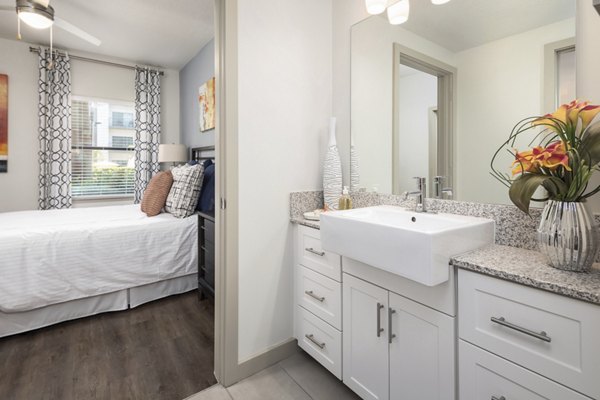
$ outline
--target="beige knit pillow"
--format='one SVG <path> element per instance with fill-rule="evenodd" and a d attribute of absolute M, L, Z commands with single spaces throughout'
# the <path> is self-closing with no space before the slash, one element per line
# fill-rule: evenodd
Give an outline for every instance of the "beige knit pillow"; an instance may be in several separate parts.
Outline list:
<path fill-rule="evenodd" d="M 164 171 L 156 174 L 149 182 L 143 195 L 141 205 L 141 211 L 146 213 L 150 217 L 155 216 L 161 213 L 161 211 L 165 205 L 167 197 L 173 183 L 173 176 L 171 171 Z"/>

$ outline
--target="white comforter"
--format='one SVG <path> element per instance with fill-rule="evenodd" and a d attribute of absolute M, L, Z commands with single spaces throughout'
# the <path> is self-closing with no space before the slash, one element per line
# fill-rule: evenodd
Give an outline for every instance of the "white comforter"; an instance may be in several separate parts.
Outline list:
<path fill-rule="evenodd" d="M 139 205 L 116 206 L 45 211 L 31 211 L 0 213 L 0 312 L 20 312 L 71 300 L 107 293 L 189 274 L 197 271 L 197 215 L 180 220 L 167 213 L 150 218 L 140 211 Z"/>

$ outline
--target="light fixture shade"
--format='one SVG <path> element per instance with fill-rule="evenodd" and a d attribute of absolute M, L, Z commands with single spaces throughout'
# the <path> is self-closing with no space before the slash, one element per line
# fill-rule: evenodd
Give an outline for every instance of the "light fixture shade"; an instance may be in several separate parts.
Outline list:
<path fill-rule="evenodd" d="M 17 11 L 19 19 L 28 25 L 36 29 L 47 29 L 54 23 L 54 10 L 51 6 L 42 4 L 28 0 L 17 0 Z"/>
<path fill-rule="evenodd" d="M 375 15 L 380 14 L 384 12 L 387 6 L 388 0 L 365 0 L 366 8 L 368 13 L 372 15 Z"/>
<path fill-rule="evenodd" d="M 160 144 L 158 154 L 158 163 L 171 162 L 184 162 L 188 160 L 187 148 L 185 145 L 177 144 Z"/>
<path fill-rule="evenodd" d="M 437 5 L 439 5 L 444 4 L 449 2 L 451 0 L 431 0 L 432 4 Z"/>
<path fill-rule="evenodd" d="M 407 21 L 409 17 L 410 5 L 408 0 L 401 0 L 390 6 L 387 9 L 387 13 L 388 19 L 390 24 L 394 25 L 398 25 L 403 23 Z"/>

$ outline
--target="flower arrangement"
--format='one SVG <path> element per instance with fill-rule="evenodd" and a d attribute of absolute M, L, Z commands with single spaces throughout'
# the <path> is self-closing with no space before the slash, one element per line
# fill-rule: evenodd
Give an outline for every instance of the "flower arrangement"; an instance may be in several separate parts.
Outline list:
<path fill-rule="evenodd" d="M 600 191 L 600 186 L 588 190 L 589 181 L 595 171 L 600 170 L 600 122 L 591 123 L 600 111 L 600 105 L 591 105 L 587 102 L 574 101 L 558 108 L 554 113 L 539 117 L 528 117 L 517 123 L 511 132 L 509 137 L 494 154 L 491 161 L 492 175 L 509 188 L 509 196 L 512 202 L 525 213 L 529 213 L 529 207 L 532 200 L 537 201 L 556 200 L 566 202 L 581 202 Z M 534 137 L 530 145 L 539 140 L 538 145 L 521 152 L 514 148 L 517 138 L 525 133 L 536 128 L 543 128 Z M 504 149 L 514 156 L 511 175 L 496 167 L 495 163 Z M 547 193 L 540 198 L 532 198 L 541 185 Z"/>

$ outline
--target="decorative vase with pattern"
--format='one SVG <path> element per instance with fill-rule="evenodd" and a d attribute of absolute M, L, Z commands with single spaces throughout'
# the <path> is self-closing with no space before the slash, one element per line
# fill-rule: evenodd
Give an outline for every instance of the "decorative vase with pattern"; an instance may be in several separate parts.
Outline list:
<path fill-rule="evenodd" d="M 540 252 L 547 257 L 550 265 L 558 269 L 579 272 L 589 271 L 596 257 L 599 247 L 600 234 L 592 213 L 585 202 L 566 202 L 550 200 L 545 205 L 537 232 L 537 236 Z"/>
<path fill-rule="evenodd" d="M 358 155 L 352 140 L 351 138 L 350 161 L 350 188 L 351 192 L 359 191 L 360 180 L 359 167 Z"/>
<path fill-rule="evenodd" d="M 330 132 L 328 148 L 325 157 L 323 168 L 323 179 L 324 201 L 327 208 L 332 209 L 338 209 L 338 202 L 342 192 L 342 173 L 340 157 L 337 146 L 335 133 L 336 129 L 336 118 L 331 116 L 330 123 Z"/>

